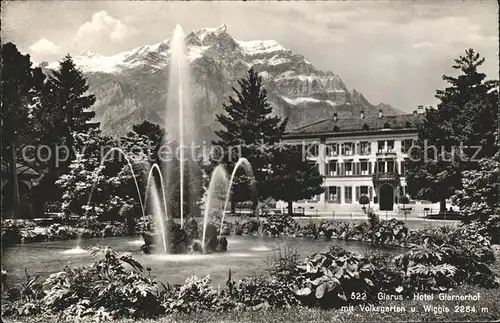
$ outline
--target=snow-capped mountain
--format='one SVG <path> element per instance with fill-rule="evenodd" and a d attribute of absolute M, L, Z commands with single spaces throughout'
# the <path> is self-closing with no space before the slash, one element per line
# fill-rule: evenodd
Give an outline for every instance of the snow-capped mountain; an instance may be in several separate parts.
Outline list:
<path fill-rule="evenodd" d="M 186 49 L 191 68 L 192 91 L 194 108 L 198 112 L 199 122 L 205 134 L 213 138 L 213 130 L 219 126 L 215 124 L 215 115 L 222 112 L 223 103 L 227 101 L 237 80 L 245 75 L 246 71 L 253 66 L 263 77 L 269 100 L 275 113 L 289 118 L 289 127 L 293 128 L 325 118 L 331 117 L 335 111 L 340 117 L 358 115 L 362 109 L 367 116 L 377 114 L 380 108 L 386 115 L 403 113 L 387 105 L 372 106 L 357 90 L 349 91 L 339 76 L 330 71 L 323 71 L 316 68 L 302 55 L 285 48 L 275 41 L 271 40 L 238 41 L 232 38 L 224 24 L 218 28 L 207 28 L 191 32 L 186 37 Z M 164 124 L 164 108 L 167 101 L 167 93 L 170 40 L 166 40 L 156 44 L 144 46 L 110 56 L 104 56 L 90 52 L 74 57 L 74 61 L 88 79 L 90 90 L 97 98 L 95 106 L 96 114 L 104 132 L 113 135 L 121 135 L 145 119 L 158 124 Z M 52 69 L 57 68 L 58 62 L 43 65 L 47 68 Z"/>

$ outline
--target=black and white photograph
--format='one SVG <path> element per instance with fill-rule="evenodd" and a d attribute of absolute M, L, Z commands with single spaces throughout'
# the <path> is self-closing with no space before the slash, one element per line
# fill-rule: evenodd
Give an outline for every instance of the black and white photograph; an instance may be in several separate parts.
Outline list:
<path fill-rule="evenodd" d="M 127 323 L 388 322 L 500 322 L 500 189 L 499 2 L 494 0 L 336 1 L 30 1 L 1 1 L 1 64 L 1 320 L 8 323 L 93 322 Z"/>

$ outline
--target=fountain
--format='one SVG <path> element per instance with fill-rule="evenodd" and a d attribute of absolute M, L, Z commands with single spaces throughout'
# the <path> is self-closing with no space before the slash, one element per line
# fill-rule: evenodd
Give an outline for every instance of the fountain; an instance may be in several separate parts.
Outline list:
<path fill-rule="evenodd" d="M 228 195 L 229 191 L 227 183 L 227 174 L 222 165 L 218 165 L 212 173 L 207 192 L 207 196 L 205 205 L 204 214 L 203 226 L 202 245 L 203 251 L 206 252 L 207 246 L 214 250 L 219 245 L 226 245 L 226 246 L 222 248 L 227 248 L 227 244 L 227 240 L 224 241 L 222 238 L 218 239 L 217 236 L 217 231 L 215 226 L 211 226 L 208 237 L 207 236 L 207 232 L 209 213 L 213 206 L 212 203 L 214 199 L 213 195 L 220 192 L 220 186 L 218 187 L 216 186 L 222 184 L 222 195 Z M 223 213 L 222 216 L 223 219 Z"/>
<path fill-rule="evenodd" d="M 230 198 L 231 192 L 231 190 L 236 173 L 240 166 L 242 166 L 247 176 L 249 176 L 253 178 L 253 171 L 251 166 L 249 162 L 246 158 L 239 158 L 233 169 L 230 179 L 223 210 L 222 217 L 221 221 L 220 234 L 222 234 L 223 226 L 224 222 L 225 214 L 227 210 L 227 206 Z M 255 192 L 255 188 L 253 184 L 252 188 Z"/>
<path fill-rule="evenodd" d="M 190 88 L 189 65 L 186 53 L 185 44 L 185 35 L 181 26 L 177 25 L 173 33 L 170 46 L 171 57 L 169 71 L 168 97 L 165 112 L 165 129 L 168 129 L 168 137 L 164 138 L 166 143 L 169 139 L 174 139 L 180 145 L 177 149 L 178 154 L 179 166 L 180 205 L 179 210 L 181 229 L 184 225 L 184 208 L 186 200 L 185 193 L 185 182 L 186 166 L 190 167 L 186 161 L 185 154 L 186 143 L 193 143 L 198 139 L 194 119 L 194 113 L 192 105 L 190 103 Z M 170 176 L 173 163 L 165 163 L 166 169 L 164 176 Z"/>
<path fill-rule="evenodd" d="M 167 207 L 168 202 L 166 192 L 173 191 L 171 186 L 177 179 L 176 174 L 173 170 L 173 162 L 162 161 L 162 165 L 154 164 L 149 167 L 143 204 L 137 179 L 128 156 L 119 148 L 113 148 L 103 157 L 99 171 L 103 168 L 106 158 L 111 152 L 118 151 L 124 157 L 131 171 L 137 190 L 143 217 L 146 217 L 145 207 L 149 207 L 154 218 L 154 233 L 147 229 L 142 234 L 144 242 L 140 249 L 145 253 L 180 254 L 189 251 L 200 253 L 210 253 L 216 251 L 227 251 L 227 238 L 218 235 L 217 227 L 209 222 L 210 213 L 213 209 L 217 192 L 220 201 L 224 202 L 219 209 L 222 213 L 221 228 L 224 221 L 224 216 L 230 195 L 230 190 L 237 170 L 242 166 L 248 176 L 254 176 L 248 159 L 240 158 L 234 168 L 229 183 L 227 173 L 221 164 L 212 172 L 205 202 L 201 241 L 198 240 L 198 224 L 194 218 L 186 219 L 184 207 L 186 202 L 193 202 L 198 197 L 191 193 L 194 189 L 191 181 L 185 181 L 185 177 L 191 166 L 184 153 L 186 143 L 194 143 L 197 139 L 194 123 L 194 112 L 189 100 L 190 94 L 189 66 L 185 49 L 184 38 L 184 32 L 178 24 L 174 31 L 170 44 L 171 58 L 169 66 L 168 98 L 165 110 L 165 133 L 164 144 L 173 140 L 178 143 L 179 177 L 179 211 L 180 223 L 176 223 L 172 214 L 172 210 Z M 94 189 L 94 182 L 87 204 L 88 210 Z M 190 192 L 189 196 L 185 195 L 186 190 Z"/>

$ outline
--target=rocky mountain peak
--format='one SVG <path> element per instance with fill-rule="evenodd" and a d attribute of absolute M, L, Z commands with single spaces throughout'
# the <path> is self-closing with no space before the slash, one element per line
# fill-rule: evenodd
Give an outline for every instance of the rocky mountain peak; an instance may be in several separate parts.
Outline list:
<path fill-rule="evenodd" d="M 365 111 L 365 115 L 377 115 L 381 106 L 385 115 L 398 114 L 402 112 L 386 105 L 373 106 L 360 92 L 354 90 L 350 92 L 340 77 L 332 72 L 318 69 L 301 54 L 286 48 L 274 40 L 236 40 L 229 34 L 226 26 L 222 25 L 216 28 L 205 28 L 187 33 L 185 40 L 186 44 L 186 52 L 191 65 L 192 103 L 198 114 L 198 122 L 208 136 L 213 136 L 213 130 L 218 126 L 215 122 L 215 116 L 223 111 L 222 107 L 232 93 L 232 87 L 236 85 L 239 78 L 243 77 L 250 67 L 254 67 L 263 78 L 270 102 L 275 114 L 289 117 L 289 127 L 293 128 L 329 117 L 335 112 L 342 116 L 358 115 L 361 110 Z M 75 64 L 82 69 L 90 84 L 90 92 L 95 94 L 97 99 L 95 106 L 96 114 L 105 134 L 120 135 L 127 132 L 131 127 L 145 119 L 158 124 L 164 124 L 163 111 L 167 100 L 168 68 L 170 61 L 170 39 L 151 45 L 145 45 L 111 56 L 102 56 L 95 53 L 87 53 L 74 57 Z M 58 62 L 48 64 L 48 68 L 57 68 Z"/>

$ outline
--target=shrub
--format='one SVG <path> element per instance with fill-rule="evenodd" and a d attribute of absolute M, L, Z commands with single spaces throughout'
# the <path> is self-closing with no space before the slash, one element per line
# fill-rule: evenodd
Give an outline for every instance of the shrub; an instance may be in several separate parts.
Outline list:
<path fill-rule="evenodd" d="M 483 287 L 493 287 L 498 285 L 498 280 L 487 264 L 491 261 L 487 252 L 480 253 L 476 253 L 475 248 L 467 245 L 452 235 L 450 242 L 436 243 L 437 239 L 434 240 L 427 238 L 420 244 L 413 244 L 408 252 L 395 258 L 396 263 L 405 273 L 405 287 L 413 291 L 433 292 L 444 291 L 464 283 L 469 283 L 473 285 L 479 285 Z M 456 243 L 449 243 L 452 241 L 456 241 Z"/>
<path fill-rule="evenodd" d="M 288 286 L 286 282 L 271 276 L 272 277 L 246 277 L 236 282 L 234 285 L 232 296 L 234 301 L 238 303 L 238 308 L 252 309 L 252 310 L 270 307 L 274 308 L 287 307 L 298 304 L 299 302 L 295 294 Z"/>
<path fill-rule="evenodd" d="M 108 248 L 104 249 L 94 248 L 92 255 L 103 256 L 91 265 L 73 268 L 67 267 L 61 272 L 50 275 L 43 285 L 49 289 L 43 300 L 45 308 L 49 311 L 60 313 L 66 319 L 75 319 L 81 317 L 105 317 L 110 318 L 123 316 L 128 317 L 153 317 L 163 313 L 165 309 L 162 304 L 165 289 L 154 280 L 149 274 L 145 274 L 142 265 L 136 261 L 127 253 L 120 255 Z M 133 271 L 126 270 L 123 264 L 128 264 Z"/>
<path fill-rule="evenodd" d="M 182 286 L 175 286 L 166 299 L 166 311 L 168 314 L 175 313 L 190 313 L 200 311 L 209 311 L 207 310 L 218 312 L 225 311 L 234 307 L 234 304 L 225 291 L 214 289 L 211 285 L 211 280 L 209 276 L 202 278 L 194 276 L 187 278 Z"/>
<path fill-rule="evenodd" d="M 368 213 L 368 222 L 370 230 L 376 229 L 375 228 L 380 222 L 379 216 L 374 212 L 372 211 Z"/>
<path fill-rule="evenodd" d="M 267 218 L 267 222 L 263 223 L 263 230 L 264 234 L 273 236 L 277 236 L 285 234 L 291 234 L 295 233 L 297 228 L 298 224 L 292 217 L 286 214 L 279 214 L 275 215 L 272 215 Z"/>
<path fill-rule="evenodd" d="M 6 293 L 2 293 L 2 314 L 6 316 L 28 316 L 41 313 L 42 309 L 40 300 L 44 295 L 41 284 L 38 283 L 39 275 L 31 277 L 25 269 L 25 274 L 26 280 L 21 283 L 21 288 L 9 288 Z M 4 275 L 4 271 L 2 269 L 2 276 Z M 4 285 L 2 282 L 2 289 Z"/>
<path fill-rule="evenodd" d="M 465 224 L 461 224 L 459 227 L 469 232 L 478 234 L 489 239 L 492 244 L 500 244 L 500 215 L 491 215 L 487 220 L 483 221 L 473 221 L 469 223 Z"/>
<path fill-rule="evenodd" d="M 242 224 L 242 230 L 244 234 L 254 234 L 258 232 L 259 228 L 261 223 L 257 220 L 255 219 L 251 219 L 246 222 Z"/>
<path fill-rule="evenodd" d="M 370 236 L 372 242 L 376 245 L 380 246 L 401 245 L 405 243 L 408 234 L 408 230 L 404 222 L 394 219 L 386 221 L 381 221 L 374 224 L 373 222 L 368 225 L 373 225 Z"/>
<path fill-rule="evenodd" d="M 319 305 L 325 308 L 339 307 L 350 303 L 371 302 L 375 301 L 377 289 L 374 278 L 374 267 L 367 258 L 357 254 L 348 252 L 338 247 L 334 246 L 327 253 L 316 253 L 309 257 L 296 268 L 300 269 L 299 276 L 299 285 L 296 294 L 302 302 L 308 305 Z"/>
<path fill-rule="evenodd" d="M 317 240 L 321 231 L 321 223 L 319 230 L 318 228 L 314 222 L 310 221 L 310 222 L 300 229 L 298 233 L 299 234 L 302 236 L 306 237 L 311 236 L 315 238 Z M 331 238 L 331 233 L 329 237 Z M 322 222 L 324 221 L 323 219 Z"/>

